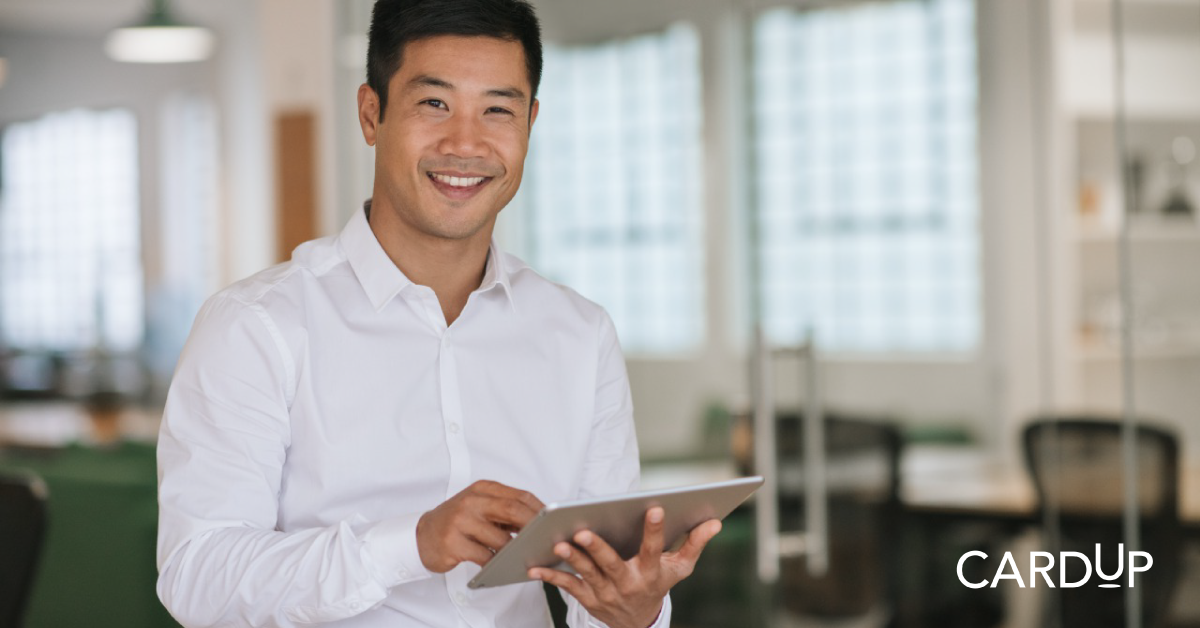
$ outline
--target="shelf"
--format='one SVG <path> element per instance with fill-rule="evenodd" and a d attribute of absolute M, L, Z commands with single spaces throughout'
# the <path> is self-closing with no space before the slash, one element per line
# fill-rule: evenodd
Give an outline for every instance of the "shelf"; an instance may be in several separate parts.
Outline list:
<path fill-rule="evenodd" d="M 1130 241 L 1138 243 L 1200 243 L 1200 224 L 1191 218 L 1181 218 L 1177 220 L 1165 219 L 1135 223 L 1130 233 Z M 1096 225 L 1081 225 L 1077 235 L 1078 242 L 1085 244 L 1115 244 L 1121 235 L 1117 227 Z"/>
<path fill-rule="evenodd" d="M 1152 360 L 1181 360 L 1195 359 L 1200 360 L 1200 345 L 1185 344 L 1180 345 L 1134 348 L 1134 359 L 1139 361 Z M 1121 360 L 1121 353 L 1118 348 L 1107 345 L 1086 345 L 1080 347 L 1077 355 L 1080 360 L 1088 362 L 1115 362 Z"/>

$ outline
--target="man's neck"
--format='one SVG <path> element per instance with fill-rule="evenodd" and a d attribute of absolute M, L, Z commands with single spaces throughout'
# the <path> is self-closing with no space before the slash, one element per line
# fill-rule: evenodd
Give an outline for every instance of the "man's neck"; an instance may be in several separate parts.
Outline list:
<path fill-rule="evenodd" d="M 437 297 L 447 325 L 452 324 L 462 312 L 471 293 L 480 286 L 485 272 L 494 221 L 469 238 L 455 239 L 440 238 L 423 233 L 402 221 L 390 208 L 371 206 L 368 218 L 371 229 L 389 258 L 411 282 L 431 288 Z"/>

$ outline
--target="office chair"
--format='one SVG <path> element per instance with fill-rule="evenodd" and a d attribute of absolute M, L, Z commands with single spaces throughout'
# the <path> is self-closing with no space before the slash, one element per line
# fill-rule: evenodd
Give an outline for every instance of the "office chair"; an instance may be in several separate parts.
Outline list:
<path fill-rule="evenodd" d="M 784 558 L 781 564 L 781 596 L 784 609 L 795 615 L 833 619 L 858 617 L 891 607 L 894 578 L 897 573 L 897 517 L 899 513 L 901 436 L 896 426 L 884 422 L 827 414 L 825 418 L 828 510 L 829 570 L 822 576 L 809 575 L 804 557 Z M 799 415 L 781 415 L 778 429 L 781 530 L 797 530 L 803 518 L 804 485 L 802 455 L 802 425 Z"/>
<path fill-rule="evenodd" d="M 1095 560 L 1096 544 L 1100 543 L 1102 567 L 1109 573 L 1115 570 L 1117 547 L 1125 541 L 1122 514 L 1124 503 L 1123 427 L 1119 422 L 1095 416 L 1037 417 L 1023 431 L 1023 446 L 1026 464 L 1036 489 L 1040 513 L 1058 511 L 1059 545 L 1054 551 L 1077 551 Z M 1149 552 L 1155 561 L 1150 571 L 1140 574 L 1135 584 L 1142 593 L 1142 620 L 1144 628 L 1154 628 L 1163 622 L 1180 569 L 1181 538 L 1178 511 L 1179 446 L 1175 435 L 1164 429 L 1138 423 L 1136 427 L 1137 475 L 1141 550 Z M 1081 588 L 1052 588 L 1048 613 L 1060 615 L 1064 628 L 1083 626 L 1094 628 L 1125 626 L 1125 588 L 1128 584 L 1128 558 L 1127 554 L 1118 589 L 1099 588 L 1102 581 L 1095 573 Z M 1086 574 L 1081 560 L 1067 562 L 1067 581 L 1076 582 Z"/>
<path fill-rule="evenodd" d="M 0 556 L 4 557 L 0 562 L 0 626 L 21 626 L 23 617 L 32 587 L 41 550 L 46 524 L 46 509 L 47 491 L 43 482 L 34 475 L 18 476 L 0 474 Z"/>

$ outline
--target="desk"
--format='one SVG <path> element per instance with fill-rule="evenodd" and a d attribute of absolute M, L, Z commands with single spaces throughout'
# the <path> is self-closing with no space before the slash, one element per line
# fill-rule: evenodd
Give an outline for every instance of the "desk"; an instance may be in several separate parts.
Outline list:
<path fill-rule="evenodd" d="M 152 445 L 124 443 L 105 449 L 72 445 L 60 449 L 12 450 L 0 453 L 0 469 L 32 471 L 44 479 L 49 489 L 47 535 L 26 618 L 27 628 L 60 628 L 78 626 L 120 626 L 124 628 L 160 628 L 177 626 L 156 598 L 155 542 L 157 521 L 155 452 Z"/>
<path fill-rule="evenodd" d="M 895 626 L 991 625 L 1007 616 L 1011 626 L 1014 614 L 1036 616 L 1036 603 L 1014 608 L 1003 590 L 989 588 L 974 590 L 962 586 L 957 579 L 956 562 L 965 551 L 985 550 L 991 562 L 971 561 L 967 575 L 971 580 L 991 579 L 1009 542 L 1027 531 L 1040 525 L 1037 496 L 1023 464 L 1003 464 L 979 449 L 959 446 L 914 445 L 906 448 L 901 467 L 901 516 L 896 526 L 902 536 L 896 545 L 902 570 L 892 595 Z M 698 566 L 696 577 L 679 587 L 680 608 L 694 603 L 703 612 L 678 611 L 697 626 L 765 625 L 765 621 L 730 623 L 740 609 L 762 613 L 754 604 L 777 605 L 780 593 L 760 592 L 753 566 L 755 553 L 751 512 L 740 512 L 741 518 L 727 520 L 732 537 L 718 537 Z M 643 471 L 643 486 L 650 489 L 729 479 L 739 474 L 732 461 L 717 461 L 659 464 L 647 463 Z M 1192 539 L 1200 539 L 1200 466 L 1186 466 L 1180 485 L 1180 508 L 1184 531 Z M 715 604 L 717 594 L 730 598 L 730 604 Z"/>
<path fill-rule="evenodd" d="M 1001 463 L 986 452 L 975 447 L 917 445 L 906 447 L 901 466 L 901 501 L 906 510 L 929 514 L 1033 521 L 1037 513 L 1037 496 L 1024 465 Z M 648 490 L 732 479 L 739 475 L 733 460 L 714 460 L 661 463 L 648 462 L 642 471 L 642 487 Z M 1200 531 L 1200 464 L 1193 463 L 1185 466 L 1180 482 L 1180 516 L 1186 528 Z"/>

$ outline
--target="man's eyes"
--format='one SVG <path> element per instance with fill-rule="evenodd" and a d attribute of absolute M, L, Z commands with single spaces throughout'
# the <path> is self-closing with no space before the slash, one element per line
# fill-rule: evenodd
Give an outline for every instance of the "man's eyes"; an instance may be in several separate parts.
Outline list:
<path fill-rule="evenodd" d="M 443 100 L 431 98 L 420 101 L 420 104 L 425 105 L 444 110 L 448 109 L 448 106 Z M 510 116 L 515 115 L 512 110 L 504 107 L 496 106 L 486 108 L 486 113 L 493 114 L 509 115 Z"/>

